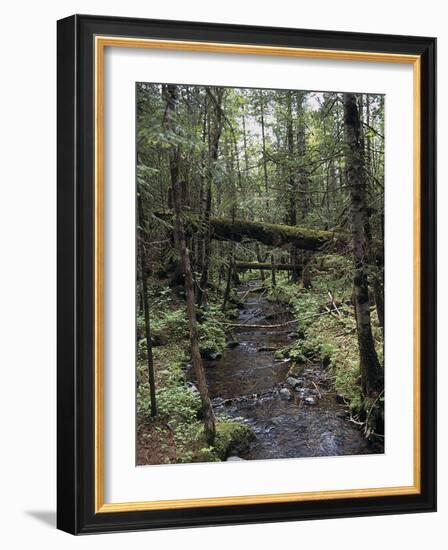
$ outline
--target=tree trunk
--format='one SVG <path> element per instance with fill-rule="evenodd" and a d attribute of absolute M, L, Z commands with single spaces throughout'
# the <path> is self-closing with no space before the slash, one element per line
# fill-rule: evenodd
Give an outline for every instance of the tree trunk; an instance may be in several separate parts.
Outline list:
<path fill-rule="evenodd" d="M 268 192 L 269 188 L 268 179 L 267 169 L 266 150 L 265 125 L 264 101 L 263 91 L 261 91 L 260 99 L 261 121 L 260 119 L 261 124 L 262 136 L 262 155 L 263 167 L 264 181 L 266 197 L 266 205 L 269 209 L 269 197 Z"/>
<path fill-rule="evenodd" d="M 365 233 L 366 213 L 366 190 L 363 166 L 363 153 L 360 135 L 360 119 L 355 95 L 346 93 L 343 95 L 344 111 L 344 121 L 346 152 L 346 168 L 351 200 L 354 280 L 354 293 L 356 312 L 358 343 L 360 356 L 361 385 L 364 396 L 371 396 L 377 393 L 382 387 L 382 373 L 376 352 L 372 333 L 371 324 L 368 284 L 365 261 L 368 256 L 368 250 Z"/>
<path fill-rule="evenodd" d="M 274 256 L 275 255 L 271 254 L 271 282 L 272 288 L 275 288 L 276 286 L 276 270 L 274 260 Z"/>
<path fill-rule="evenodd" d="M 306 139 L 303 102 L 305 98 L 305 92 L 296 92 L 297 114 L 297 149 L 298 157 L 302 163 L 298 179 L 299 209 L 300 207 L 300 223 L 304 223 L 309 210 L 310 204 L 308 189 L 309 176 L 305 165 Z"/>
<path fill-rule="evenodd" d="M 260 264 L 264 261 L 263 260 L 261 255 L 261 251 L 259 243 L 257 243 L 257 259 Z M 263 269 L 261 267 L 260 272 L 260 276 L 263 283 L 265 281 L 265 277 Z"/>
<path fill-rule="evenodd" d="M 308 289 L 312 288 L 311 273 L 310 269 L 311 255 L 310 251 L 301 251 L 302 259 L 302 283 L 304 288 Z"/>
<path fill-rule="evenodd" d="M 249 176 L 249 164 L 248 160 L 247 141 L 246 127 L 245 114 L 245 103 L 243 103 L 242 106 L 242 117 L 243 139 L 244 156 L 245 162 L 245 177 L 248 178 Z"/>
<path fill-rule="evenodd" d="M 224 88 L 215 88 L 216 97 L 211 90 L 208 90 L 212 103 L 214 115 L 214 121 L 213 128 L 209 129 L 210 133 L 209 152 L 209 159 L 207 175 L 207 182 L 206 201 L 203 222 L 205 229 L 205 233 L 203 243 L 203 264 L 197 296 L 197 302 L 200 307 L 203 304 L 206 297 L 208 278 L 211 242 L 211 236 L 210 221 L 212 202 L 212 186 L 214 174 L 214 170 L 218 157 L 219 142 L 223 126 L 222 103 L 224 92 Z"/>
<path fill-rule="evenodd" d="M 205 374 L 199 347 L 199 340 L 198 325 L 196 315 L 194 289 L 189 252 L 186 243 L 181 198 L 181 186 L 179 180 L 179 154 L 178 147 L 173 144 L 169 150 L 169 163 L 175 215 L 175 227 L 176 239 L 179 249 L 184 276 L 187 312 L 190 331 L 190 342 L 192 362 L 198 385 L 198 389 L 201 397 L 205 436 L 208 444 L 213 444 L 215 437 L 215 419 L 208 391 Z M 177 96 L 176 86 L 170 85 L 164 87 L 166 103 L 166 115 L 165 122 L 167 130 L 174 134 L 175 130 L 174 116 Z"/>
<path fill-rule="evenodd" d="M 206 93 L 204 100 L 202 127 L 202 143 L 203 149 L 201 153 L 200 190 L 199 188 L 199 208 L 205 212 L 206 206 L 206 195 L 205 184 L 206 180 L 205 175 L 208 160 L 207 158 L 206 147 L 209 121 L 208 102 L 208 96 Z M 204 250 L 205 228 L 203 225 L 196 234 L 196 272 L 202 274 L 204 263 Z M 198 283 L 196 286 L 196 299 L 198 303 L 202 298 Z"/>
<path fill-rule="evenodd" d="M 144 218 L 142 198 L 139 191 L 137 196 L 138 206 L 138 223 L 139 229 L 138 233 L 139 241 L 140 270 L 141 278 L 141 290 L 145 322 L 145 334 L 147 345 L 147 356 L 148 378 L 150 390 L 151 408 L 151 416 L 155 417 L 157 413 L 155 379 L 151 335 L 150 312 L 148 300 L 147 277 L 146 268 L 147 264 L 146 257 L 146 252 L 144 244 Z"/>
<path fill-rule="evenodd" d="M 297 151 L 298 157 L 302 164 L 298 178 L 298 198 L 300 223 L 304 225 L 309 211 L 308 174 L 304 166 L 305 162 L 306 144 L 305 123 L 304 119 L 303 104 L 305 96 L 304 92 L 296 92 L 297 116 Z M 308 289 L 312 287 L 309 265 L 311 258 L 309 254 L 301 250 L 298 254 L 298 259 L 301 258 L 301 277 L 303 287 Z"/>
<path fill-rule="evenodd" d="M 286 96 L 287 104 L 287 133 L 288 161 L 288 178 L 287 178 L 289 189 L 289 223 L 292 227 L 297 225 L 297 206 L 298 198 L 297 175 L 293 167 L 293 163 L 295 159 L 294 144 L 294 131 L 293 124 L 292 101 L 292 92 L 288 91 Z M 291 281 L 296 282 L 300 281 L 302 274 L 299 255 L 299 250 L 297 246 L 293 244 L 291 247 L 291 263 L 292 267 L 291 274 Z"/>
<path fill-rule="evenodd" d="M 235 263 L 233 253 L 233 251 L 232 251 L 229 259 L 229 263 L 226 282 L 226 286 L 224 296 L 222 308 L 223 311 L 225 311 L 227 303 L 229 299 L 230 295 L 232 278 L 232 271 L 233 271 L 235 267 Z"/>

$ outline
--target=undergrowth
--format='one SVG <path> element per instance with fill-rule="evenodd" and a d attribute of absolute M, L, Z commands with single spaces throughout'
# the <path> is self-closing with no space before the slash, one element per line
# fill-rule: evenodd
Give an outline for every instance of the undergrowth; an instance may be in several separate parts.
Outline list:
<path fill-rule="evenodd" d="M 329 256 L 317 261 L 312 272 L 312 288 L 308 290 L 297 284 L 289 282 L 284 278 L 278 281 L 276 287 L 269 290 L 269 299 L 289 304 L 298 323 L 297 339 L 289 346 L 280 351 L 277 355 L 288 356 L 297 364 L 318 360 L 330 369 L 335 391 L 346 404 L 352 416 L 364 420 L 370 416 L 369 409 L 373 404 L 363 399 L 360 388 L 360 377 L 359 356 L 354 308 L 351 302 L 352 282 L 345 274 L 350 272 L 345 264 L 348 260 L 335 256 Z M 379 361 L 383 365 L 383 338 L 382 331 L 379 327 L 375 308 L 372 308 L 372 328 Z M 383 395 L 374 404 L 375 408 L 380 408 L 379 415 L 383 415 Z M 365 426 L 367 435 L 376 427 Z M 335 310 L 332 304 L 333 300 L 337 305 Z"/>
<path fill-rule="evenodd" d="M 213 446 L 206 444 L 202 420 L 200 395 L 194 383 L 187 380 L 187 371 L 190 367 L 188 322 L 183 300 L 170 289 L 161 289 L 155 284 L 150 287 L 151 305 L 151 335 L 156 383 L 157 416 L 151 419 L 150 412 L 151 405 L 146 358 L 146 347 L 144 316 L 140 314 L 137 319 L 137 428 L 138 448 L 137 463 L 142 464 L 205 462 L 224 460 L 231 448 L 243 447 L 251 438 L 251 431 L 244 425 L 225 419 L 217 419 L 215 441 Z M 206 356 L 222 352 L 226 345 L 226 336 L 225 329 L 226 317 L 217 301 L 210 301 L 207 308 L 198 310 L 201 355 Z"/>

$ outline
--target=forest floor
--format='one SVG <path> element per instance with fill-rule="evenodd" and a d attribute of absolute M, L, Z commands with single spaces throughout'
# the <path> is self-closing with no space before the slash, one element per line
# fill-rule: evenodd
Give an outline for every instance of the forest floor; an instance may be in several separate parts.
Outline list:
<path fill-rule="evenodd" d="M 160 312 L 154 315 L 153 332 L 159 415 L 155 421 L 149 417 L 149 398 L 144 361 L 138 366 L 137 464 L 150 464 L 223 460 L 237 456 L 242 459 L 258 459 L 379 453 L 384 451 L 381 435 L 366 438 L 357 415 L 361 403 L 355 321 L 344 279 L 335 275 L 344 271 L 339 259 L 327 258 L 313 271 L 313 288 L 307 289 L 280 276 L 275 288 L 271 288 L 269 277 L 263 283 L 254 272 L 248 272 L 234 295 L 234 302 L 239 304 L 239 309 L 230 309 L 225 316 L 221 310 L 221 293 L 211 296 L 208 309 L 201 313 L 201 345 L 209 390 L 217 420 L 217 439 L 213 448 L 205 444 L 200 416 L 200 402 L 188 356 L 188 333 L 181 298 L 160 283 L 152 285 L 153 307 Z M 374 322 L 374 329 L 378 350 L 382 350 L 381 332 Z M 334 288 L 329 289 L 327 283 L 331 279 Z M 341 280 L 340 286 L 334 284 L 334 280 Z"/>

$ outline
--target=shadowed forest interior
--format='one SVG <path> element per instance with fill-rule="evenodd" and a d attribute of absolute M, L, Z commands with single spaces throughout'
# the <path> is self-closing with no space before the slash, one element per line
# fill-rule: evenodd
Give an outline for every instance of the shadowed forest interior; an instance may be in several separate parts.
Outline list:
<path fill-rule="evenodd" d="M 136 461 L 137 465 L 384 453 L 384 383 L 383 350 L 384 310 L 384 96 L 371 94 L 252 89 L 140 83 L 136 85 L 137 195 L 137 434 Z"/>

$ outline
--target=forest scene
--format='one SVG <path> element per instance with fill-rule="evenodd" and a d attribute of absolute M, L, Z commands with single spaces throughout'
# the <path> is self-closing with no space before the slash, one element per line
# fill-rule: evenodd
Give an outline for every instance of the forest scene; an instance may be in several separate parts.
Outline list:
<path fill-rule="evenodd" d="M 137 387 L 136 465 L 255 460 L 384 453 L 384 95 L 333 92 L 213 87 L 190 85 L 136 83 L 137 206 L 136 249 L 137 280 L 136 291 Z"/>

